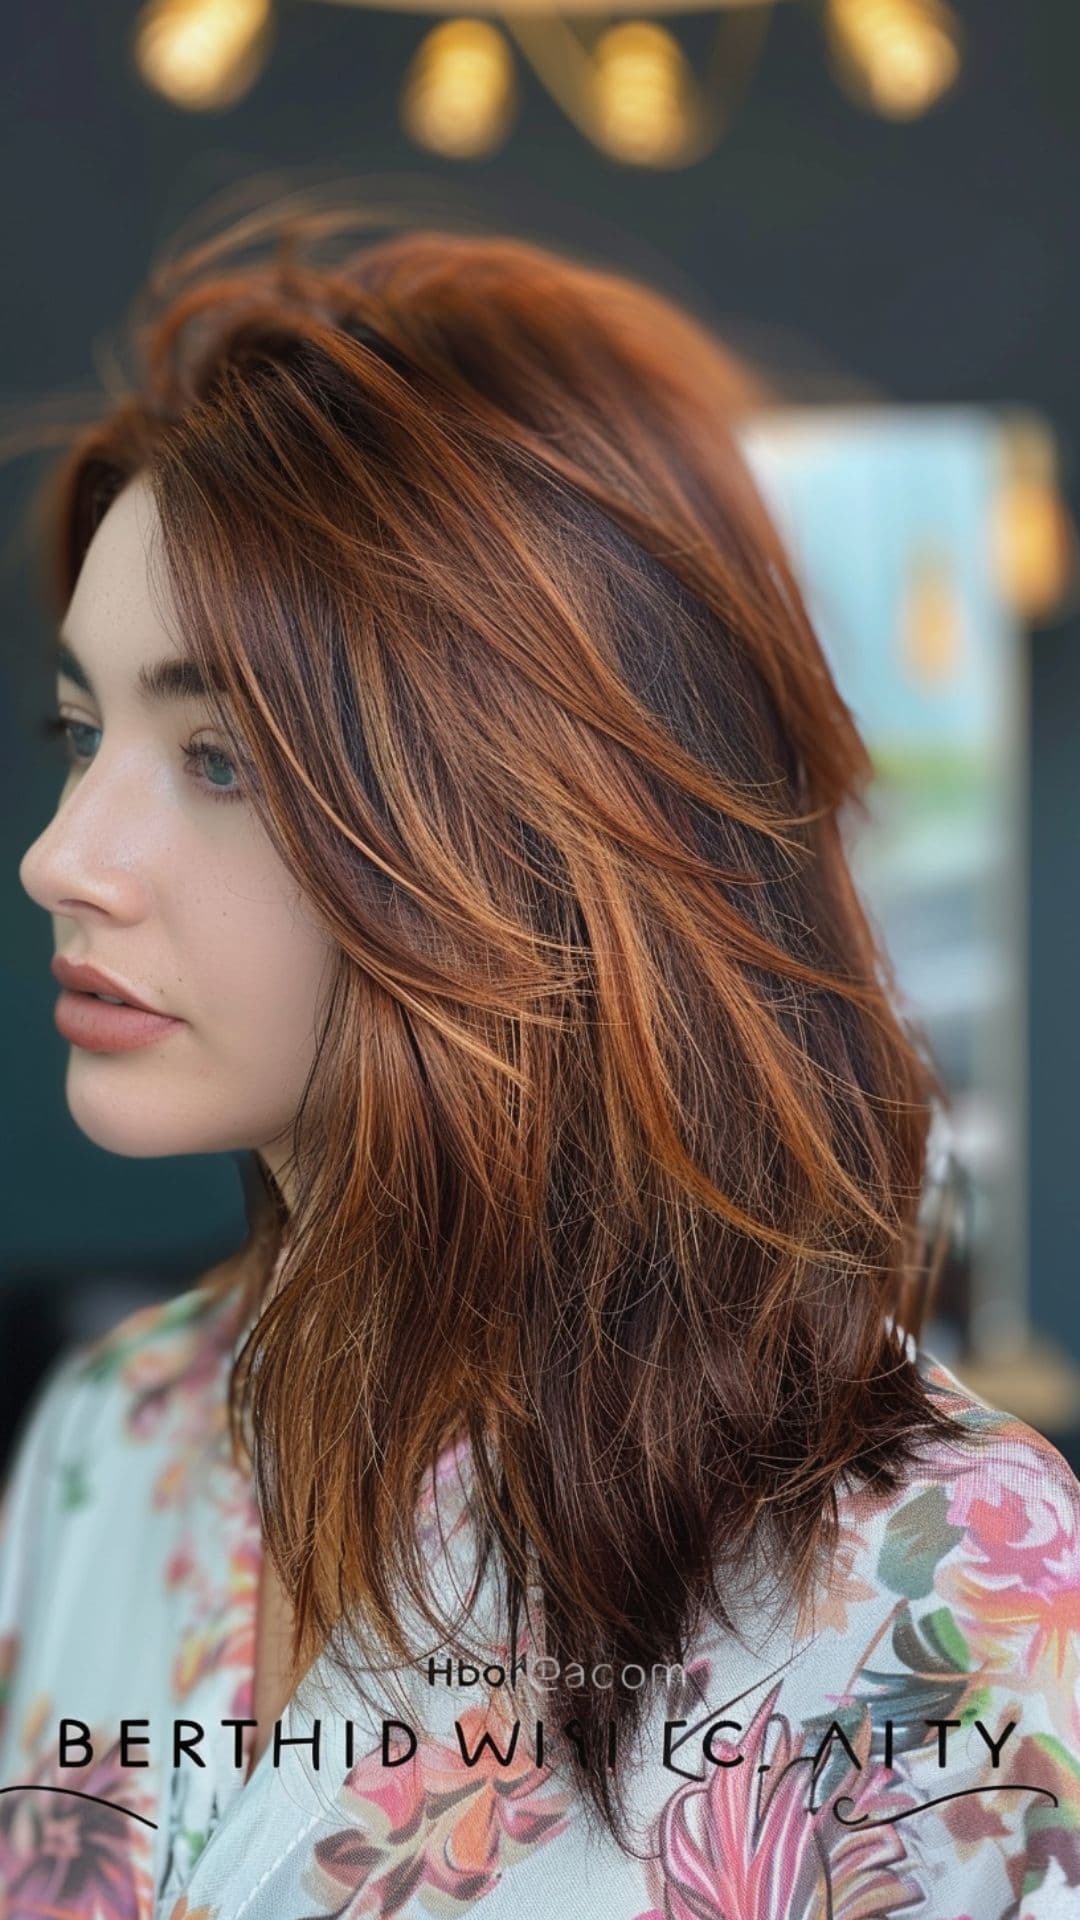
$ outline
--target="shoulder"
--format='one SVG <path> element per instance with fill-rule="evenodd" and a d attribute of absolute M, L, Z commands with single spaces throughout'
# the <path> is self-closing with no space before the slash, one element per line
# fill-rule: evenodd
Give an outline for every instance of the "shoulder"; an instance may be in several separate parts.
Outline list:
<path fill-rule="evenodd" d="M 118 1442 L 150 1455 L 155 1443 L 175 1442 L 183 1433 L 189 1442 L 219 1424 L 224 1412 L 222 1381 L 240 1332 L 237 1300 L 199 1283 L 176 1297 L 132 1311 L 105 1334 L 69 1348 L 56 1357 L 37 1386 L 20 1422 L 0 1501 L 0 1548 L 25 1524 L 36 1524 L 43 1507 L 60 1505 L 67 1511 L 80 1505 L 80 1490 L 94 1466 L 117 1455 Z"/>
<path fill-rule="evenodd" d="M 883 1494 L 861 1484 L 842 1498 L 846 1522 L 883 1550 L 877 1571 L 887 1565 L 899 1589 L 913 1593 L 920 1584 L 929 1590 L 942 1562 L 977 1561 L 986 1572 L 1008 1565 L 1010 1578 L 1037 1579 L 1039 1556 L 1066 1555 L 1068 1580 L 1080 1591 L 1080 1481 L 1055 1443 L 1022 1419 L 985 1401 L 930 1351 L 911 1343 L 908 1350 L 934 1408 L 951 1419 L 953 1436 L 919 1441 L 895 1491 Z"/>
<path fill-rule="evenodd" d="M 187 1524 L 191 1493 L 214 1470 L 227 1423 L 224 1384 L 236 1316 L 235 1301 L 201 1282 L 173 1299 L 131 1312 L 105 1334 L 68 1348 L 54 1359 L 24 1412 L 0 1496 L 0 1749 L 38 1697 L 51 1695 L 58 1674 L 73 1672 L 98 1631 L 106 1648 L 115 1621 L 128 1616 L 133 1591 L 152 1595 L 155 1569 L 163 1568 Z M 153 1644 L 150 1599 L 139 1617 L 147 1648 Z M 134 1628 L 124 1656 L 135 1666 L 141 1642 Z"/>
<path fill-rule="evenodd" d="M 175 1297 L 134 1310 L 104 1334 L 73 1349 L 64 1370 L 73 1387 L 116 1388 L 122 1396 L 142 1397 L 152 1390 L 162 1393 L 205 1378 L 213 1363 L 232 1351 L 240 1330 L 238 1297 L 213 1289 L 202 1281 Z"/>
<path fill-rule="evenodd" d="M 920 1348 L 913 1357 L 931 1399 L 959 1428 L 958 1441 L 930 1445 L 899 1491 L 878 1507 L 853 1501 L 851 1542 L 865 1552 L 857 1562 L 858 1581 L 840 1571 L 824 1605 L 830 1625 L 844 1637 L 854 1699 L 876 1700 L 886 1679 L 890 1712 L 903 1737 L 892 1763 L 916 1794 L 919 1833 L 930 1838 L 939 1819 L 943 1870 L 959 1846 L 967 1875 L 994 1874 L 994 1888 L 972 1910 L 1002 1913 L 1010 1879 L 1015 1888 L 1026 1873 L 1024 1911 L 1051 1917 L 1075 1911 L 1080 1879 L 1080 1773 L 1075 1758 L 1080 1740 L 1080 1481 L 1058 1447 L 1028 1423 L 982 1399 L 932 1353 Z M 982 1794 L 996 1796 L 981 1811 Z"/>
<path fill-rule="evenodd" d="M 887 1603 L 892 1620 L 927 1621 L 937 1659 L 946 1645 L 966 1665 L 969 1657 L 988 1671 L 1068 1695 L 1073 1737 L 1080 1730 L 1080 1579 L 1080 1482 L 1060 1450 L 1030 1424 L 980 1398 L 934 1355 L 920 1348 L 913 1357 L 933 1402 L 953 1419 L 958 1437 L 924 1444 L 894 1491 L 884 1495 L 861 1485 L 840 1501 L 840 1558 L 830 1566 L 826 1613 L 846 1625 L 850 1606 L 865 1602 L 868 1613 Z"/>
<path fill-rule="evenodd" d="M 982 1399 L 934 1354 L 910 1342 L 908 1349 L 933 1404 L 953 1421 L 953 1436 L 921 1441 L 891 1490 L 860 1482 L 848 1485 L 837 1500 L 837 1524 L 809 1616 L 847 1634 L 856 1618 L 880 1614 L 883 1604 L 893 1619 L 930 1614 L 954 1644 L 979 1642 L 995 1664 L 1017 1652 L 1020 1621 L 1048 1625 L 1049 1640 L 1034 1632 L 1024 1643 L 1023 1660 L 1040 1660 L 1058 1633 L 1068 1633 L 1080 1668 L 1080 1482 L 1060 1450 L 1030 1424 Z"/>
<path fill-rule="evenodd" d="M 1059 1448 L 1046 1436 L 1019 1417 L 994 1406 L 970 1389 L 950 1368 L 927 1349 L 915 1348 L 915 1365 L 933 1405 L 950 1416 L 969 1443 L 930 1449 L 930 1459 L 944 1475 L 962 1470 L 986 1490 L 996 1482 L 1013 1487 L 1055 1487 L 1066 1501 L 1080 1502 L 1080 1481 Z"/>

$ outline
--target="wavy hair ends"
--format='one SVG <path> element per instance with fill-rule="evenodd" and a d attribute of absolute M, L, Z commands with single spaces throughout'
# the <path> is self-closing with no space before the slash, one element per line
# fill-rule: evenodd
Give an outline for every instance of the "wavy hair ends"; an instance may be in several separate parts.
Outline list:
<path fill-rule="evenodd" d="M 267 1192 L 252 1203 L 254 1328 L 230 1382 L 234 1433 L 246 1409 L 267 1547 L 294 1601 L 298 1667 L 336 1643 L 341 1620 L 406 1660 L 405 1607 L 430 1625 L 435 1645 L 468 1647 L 422 1565 L 414 1512 L 440 1450 L 464 1435 L 477 1562 L 505 1575 L 506 1645 L 527 1622 L 536 1650 L 586 1669 L 681 1662 L 707 1614 L 734 1627 L 750 1573 L 766 1568 L 799 1607 L 810 1604 L 835 1538 L 836 1494 L 845 1482 L 893 1491 L 923 1445 L 978 1442 L 925 1386 L 904 1339 L 922 1328 L 928 1281 L 921 1216 L 933 1105 L 946 1099 L 928 1055 L 896 1011 L 895 985 L 853 884 L 840 835 L 843 807 L 860 805 L 871 767 L 736 442 L 737 419 L 769 395 L 703 324 L 648 287 L 518 240 L 418 230 L 321 257 L 295 233 L 260 258 L 180 260 L 138 314 L 131 390 L 72 450 L 51 493 L 55 590 L 65 605 L 95 525 L 128 478 L 147 473 L 159 508 L 164 558 L 187 647 L 222 692 L 220 720 L 244 754 L 265 827 L 340 951 L 332 1001 L 294 1133 L 295 1205 L 286 1223 Z M 568 1759 L 590 1808 L 626 1844 L 623 1776 L 603 1763 L 606 1718 L 639 1728 L 649 1694 L 619 1686 L 551 1693 L 551 1717 L 579 1724 Z M 259 1297 L 276 1253 L 285 1254 L 272 1298 Z"/>

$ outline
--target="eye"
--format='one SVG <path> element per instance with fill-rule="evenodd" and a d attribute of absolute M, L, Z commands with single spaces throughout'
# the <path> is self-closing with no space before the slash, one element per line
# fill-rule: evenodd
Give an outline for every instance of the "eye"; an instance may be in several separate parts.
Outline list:
<path fill-rule="evenodd" d="M 244 798 L 245 792 L 236 765 L 224 751 L 210 745 L 193 742 L 180 747 L 188 770 L 195 781 L 212 799 L 227 801 Z M 67 751 L 66 755 L 69 765 L 80 766 L 88 763 L 94 755 L 88 748 L 86 736 L 100 734 L 100 729 L 89 723 L 77 721 L 48 711 L 40 720 L 40 733 L 49 739 L 63 738 Z M 219 777 L 223 772 L 226 777 L 225 784 Z M 207 777 L 201 777 L 200 769 L 205 771 Z"/>
<path fill-rule="evenodd" d="M 211 746 L 192 743 L 181 748 L 189 767 L 198 766 L 212 770 L 213 777 L 206 782 L 212 789 L 212 798 L 226 800 L 243 798 L 244 792 L 243 784 L 221 785 L 215 775 L 222 770 L 235 782 L 239 782 L 239 774 L 234 762 L 221 750 Z"/>
<path fill-rule="evenodd" d="M 100 731 L 87 723 L 74 721 L 47 711 L 40 721 L 40 733 L 49 740 L 63 737 L 67 750 L 67 758 L 70 764 L 80 764 L 90 756 L 80 751 L 79 742 L 82 735 Z"/>

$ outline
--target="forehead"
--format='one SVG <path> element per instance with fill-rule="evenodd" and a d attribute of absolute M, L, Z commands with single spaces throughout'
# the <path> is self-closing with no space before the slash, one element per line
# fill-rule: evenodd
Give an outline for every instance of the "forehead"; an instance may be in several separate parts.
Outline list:
<path fill-rule="evenodd" d="M 56 672 L 95 697 L 100 687 L 131 683 L 140 699 L 149 703 L 186 698 L 205 698 L 206 684 L 179 639 L 159 543 L 160 525 L 152 492 L 145 479 L 139 476 L 120 493 L 105 514 L 90 543 L 55 648 Z"/>
<path fill-rule="evenodd" d="M 128 484 L 111 504 L 90 541 L 63 624 L 64 635 L 82 658 L 106 648 L 109 661 L 180 649 L 173 628 L 171 600 L 159 551 L 159 521 L 149 482 L 140 477 Z"/>

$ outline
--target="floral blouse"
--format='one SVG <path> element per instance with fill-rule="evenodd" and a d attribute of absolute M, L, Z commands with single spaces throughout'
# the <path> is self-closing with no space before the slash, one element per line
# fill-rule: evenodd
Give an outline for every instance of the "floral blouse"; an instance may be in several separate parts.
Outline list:
<path fill-rule="evenodd" d="M 627 1764 L 635 1842 L 627 1851 L 587 1819 L 559 1756 L 558 1727 L 539 1748 L 543 1680 L 535 1674 L 536 1720 L 510 1715 L 494 1646 L 487 1671 L 419 1662 L 386 1697 L 373 1674 L 316 1659 L 249 1776 L 260 1527 L 252 1483 L 233 1461 L 224 1411 L 228 1367 L 244 1332 L 234 1299 L 197 1286 L 169 1303 L 139 1310 L 103 1339 L 60 1356 L 26 1415 L 3 1503 L 0 1567 L 0 1910 L 3 1920 L 406 1920 L 482 1912 L 485 1920 L 1077 1920 L 1080 1904 L 1080 1484 L 1058 1451 L 1029 1426 L 984 1404 L 908 1335 L 908 1349 L 934 1395 L 993 1437 L 981 1455 L 931 1450 L 899 1496 L 840 1495 L 840 1545 L 807 1617 L 773 1618 L 756 1609 L 744 1628 L 695 1640 L 690 1661 L 661 1675 L 645 1729 Z M 455 1581 L 466 1530 L 462 1442 L 434 1467 L 418 1515 L 438 1578 Z"/>

